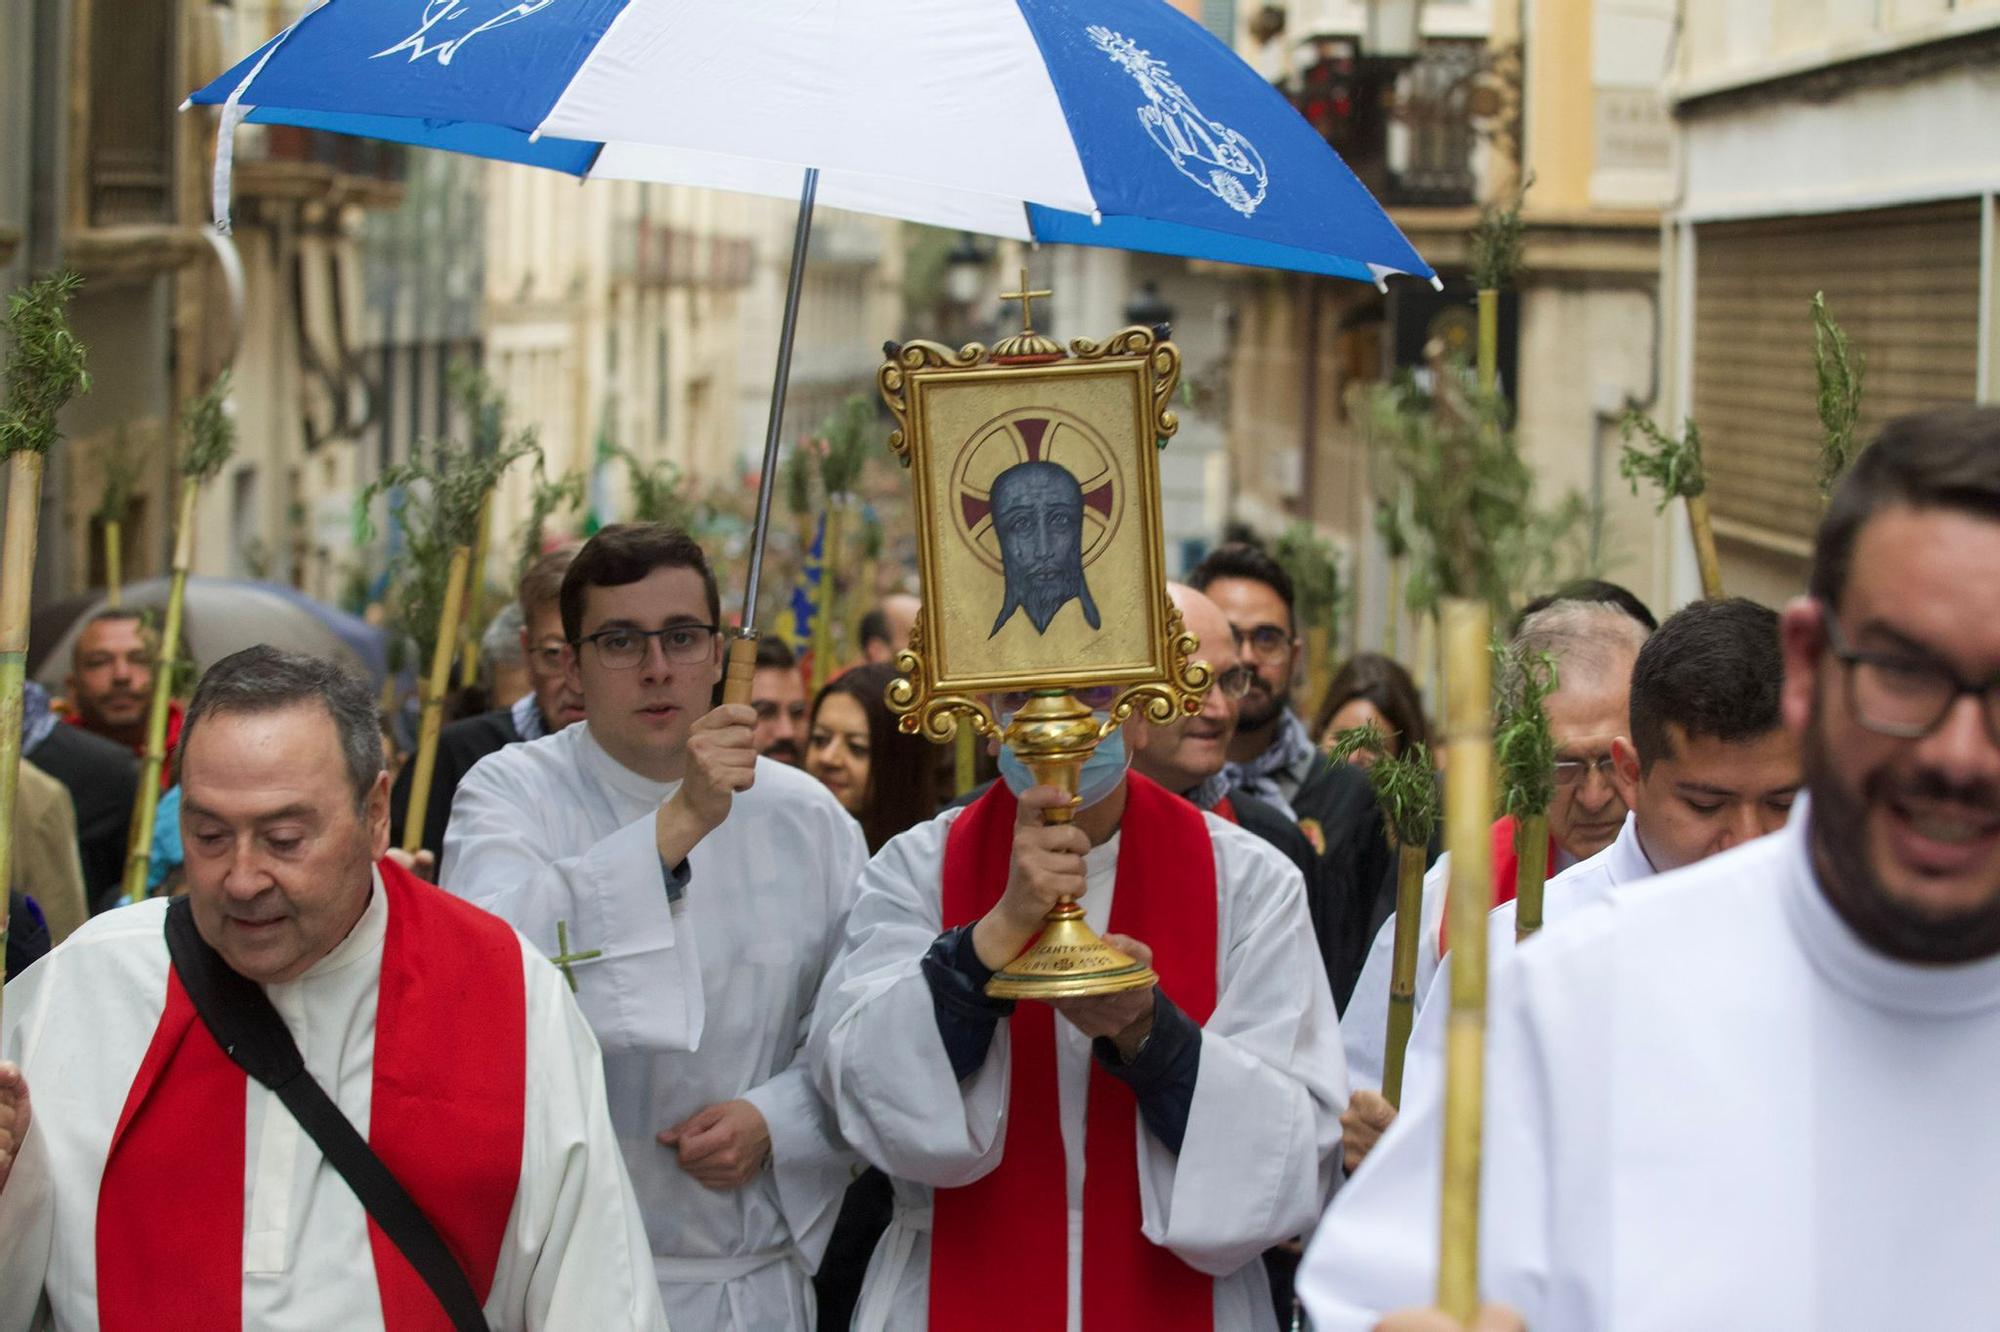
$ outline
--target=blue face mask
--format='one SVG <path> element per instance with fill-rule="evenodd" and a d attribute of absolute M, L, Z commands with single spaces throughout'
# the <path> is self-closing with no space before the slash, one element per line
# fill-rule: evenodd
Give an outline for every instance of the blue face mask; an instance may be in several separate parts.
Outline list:
<path fill-rule="evenodd" d="M 1121 728 L 1116 728 L 1099 745 L 1080 770 L 1078 784 L 1079 808 L 1091 806 L 1110 794 L 1124 777 L 1129 763 Z M 1015 755 L 1011 747 L 1003 744 L 997 762 L 1001 777 L 1016 796 L 1037 784 L 1030 767 Z M 1110 719 L 1108 711 L 1095 713 L 1100 722 Z M 1012 718 L 1009 714 L 1001 719 L 1003 727 Z"/>

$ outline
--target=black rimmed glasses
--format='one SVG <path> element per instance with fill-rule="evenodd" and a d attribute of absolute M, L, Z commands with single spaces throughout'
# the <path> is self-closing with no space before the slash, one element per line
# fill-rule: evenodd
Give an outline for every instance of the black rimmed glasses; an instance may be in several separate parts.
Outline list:
<path fill-rule="evenodd" d="M 2000 746 L 2000 674 L 1981 682 L 1968 681 L 1953 668 L 1917 649 L 1859 650 L 1847 645 L 1832 608 L 1822 605 L 1822 619 L 1831 655 L 1844 664 L 1849 708 L 1858 724 L 1871 732 L 1899 739 L 1916 740 L 1934 733 L 1962 697 L 1973 696 L 1980 700 L 1990 741 Z"/>
<path fill-rule="evenodd" d="M 1233 628 L 1233 634 L 1239 650 L 1246 651 L 1262 659 L 1270 660 L 1282 655 L 1292 644 L 1291 634 L 1285 629 L 1273 624 L 1260 624 L 1249 629 Z"/>
<path fill-rule="evenodd" d="M 601 664 L 610 669 L 631 669 L 640 665 L 647 655 L 649 640 L 658 640 L 665 658 L 670 663 L 689 663 L 701 660 L 710 654 L 718 627 L 711 624 L 681 623 L 654 630 L 620 627 L 604 629 L 582 637 L 577 643 L 594 645 Z"/>

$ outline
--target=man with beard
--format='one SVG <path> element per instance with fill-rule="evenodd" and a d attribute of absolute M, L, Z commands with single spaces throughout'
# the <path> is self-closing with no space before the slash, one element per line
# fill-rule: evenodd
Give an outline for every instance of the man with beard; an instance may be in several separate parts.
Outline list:
<path fill-rule="evenodd" d="M 542 554 L 523 574 L 516 589 L 522 624 L 519 635 L 531 689 L 510 705 L 450 723 L 440 733 L 431 792 L 426 809 L 422 848 L 429 856 L 419 863 L 431 867 L 441 855 L 454 797 L 465 776 L 479 760 L 506 746 L 556 733 L 584 716 L 583 697 L 569 685 L 563 670 L 564 637 L 558 600 L 563 575 L 577 552 L 573 546 Z M 404 765 L 391 794 L 392 826 L 400 843 L 412 785 L 414 765 Z"/>
<path fill-rule="evenodd" d="M 1037 634 L 1045 634 L 1058 612 L 1072 600 L 1079 601 L 1084 620 L 1093 631 L 1100 626 L 1099 614 L 1084 577 L 1082 555 L 1083 496 L 1080 484 L 1068 470 L 1053 462 L 1029 461 L 1010 466 L 995 478 L 990 495 L 994 527 L 1001 547 L 1005 599 L 988 637 L 996 636 L 1016 611 L 1024 609 Z"/>
<path fill-rule="evenodd" d="M 751 706 L 757 711 L 752 743 L 759 755 L 797 768 L 802 763 L 808 729 L 806 689 L 791 648 L 778 638 L 760 638 L 757 645 L 756 664 L 752 683 Z"/>
<path fill-rule="evenodd" d="M 1303 645 L 1297 633 L 1292 582 L 1283 568 L 1265 552 L 1248 544 L 1231 542 L 1212 551 L 1189 576 L 1188 582 L 1211 599 L 1227 615 L 1243 663 L 1252 669 L 1252 681 L 1239 706 L 1237 727 L 1223 773 L 1229 789 L 1275 806 L 1292 818 L 1320 854 L 1324 867 L 1326 927 L 1321 942 L 1329 946 L 1328 973 L 1336 1004 L 1345 1012 L 1376 925 L 1393 906 L 1395 862 L 1384 836 L 1381 814 L 1366 776 L 1354 765 L 1326 763 L 1318 753 L 1303 721 L 1292 709 L 1292 689 L 1303 663 Z"/>
<path fill-rule="evenodd" d="M 1646 637 L 1643 625 L 1613 603 L 1558 601 L 1524 619 L 1513 641 L 1519 651 L 1550 656 L 1556 668 L 1556 687 L 1544 703 L 1556 746 L 1555 793 L 1547 815 L 1550 832 L 1548 872 L 1553 877 L 1611 847 L 1626 822 L 1628 809 L 1614 779 L 1613 743 L 1629 733 L 1629 693 L 1635 659 Z M 1344 1015 L 1343 1033 L 1354 1087 L 1373 1089 L 1381 1085 L 1395 928 L 1393 914 L 1378 926 Z M 1449 853 L 1440 856 L 1425 877 L 1417 944 L 1416 993 L 1426 993 L 1449 941 L 1445 931 L 1451 859 Z M 1513 900 L 1517 869 L 1512 818 L 1501 818 L 1492 827 L 1493 902 Z"/>
<path fill-rule="evenodd" d="M 92 616 L 79 634 L 72 650 L 72 670 L 66 681 L 70 723 L 115 742 L 143 757 L 156 660 L 157 646 L 139 611 L 106 609 Z M 182 707 L 178 701 L 170 702 L 161 775 L 162 790 L 171 784 L 172 762 L 182 723 Z"/>
<path fill-rule="evenodd" d="M 2000 1209 L 1999 1078 L 1992 1055 L 2000 1045 L 2000 578 L 2000 409 L 1956 408 L 1893 420 L 1838 486 L 1816 541 L 1809 595 L 1784 610 L 1783 719 L 1801 738 L 1807 789 L 1784 831 L 1614 895 L 1502 961 L 1490 979 L 1480 1289 L 1541 1332 L 1577 1329 L 1810 1328 L 1820 1331 L 2000 1326 Z M 1371 1164 L 1344 1189 L 1316 1236 L 1301 1280 L 1316 1329 L 1374 1328 L 1382 1310 L 1428 1302 L 1434 1280 L 1441 1095 L 1417 1086 Z M 1400 1171 L 1398 1159 L 1429 1154 L 1428 1165 Z"/>

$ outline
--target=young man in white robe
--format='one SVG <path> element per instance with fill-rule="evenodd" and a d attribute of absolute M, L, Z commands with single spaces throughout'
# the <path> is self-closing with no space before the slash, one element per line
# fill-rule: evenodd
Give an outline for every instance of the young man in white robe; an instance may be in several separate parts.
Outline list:
<path fill-rule="evenodd" d="M 1514 645 L 1528 652 L 1548 654 L 1555 663 L 1558 685 L 1545 702 L 1557 748 L 1556 793 L 1549 810 L 1549 873 L 1555 876 L 1609 848 L 1622 828 L 1628 811 L 1615 778 L 1613 743 L 1629 733 L 1629 688 L 1633 666 L 1648 630 L 1617 603 L 1557 601 L 1525 617 L 1515 633 Z M 1350 1081 L 1356 1089 L 1378 1090 L 1381 1085 L 1396 921 L 1392 914 L 1378 929 L 1349 1002 L 1342 1012 L 1342 1029 Z M 1426 993 L 1444 950 L 1450 855 L 1441 855 L 1425 876 L 1417 942 L 1416 994 Z M 1504 818 L 1494 823 L 1493 862 L 1494 901 L 1512 899 L 1516 874 L 1512 819 Z"/>
<path fill-rule="evenodd" d="M 1126 771 L 1122 735 L 1114 733 L 1083 770 L 1074 824 L 1044 827 L 1041 812 L 1066 800 L 1003 750 L 1002 776 L 983 798 L 895 838 L 869 863 L 838 960 L 813 1019 L 812 1066 L 849 1142 L 895 1181 L 896 1215 L 871 1264 L 854 1325 L 865 1332 L 979 1332 L 983 1329 L 1270 1328 L 1275 1321 L 1260 1252 L 1301 1232 L 1332 1185 L 1343 1082 L 1337 1024 L 1307 919 L 1299 870 L 1265 842 Z M 1161 973 L 1157 987 L 1105 996 L 1013 1004 L 986 997 L 983 983 L 1029 944 L 1048 908 L 1065 893 L 1079 900 L 1091 925 Z"/>
<path fill-rule="evenodd" d="M 1692 864 L 1783 827 L 1803 779 L 1797 737 L 1784 726 L 1778 702 L 1783 671 L 1778 615 L 1743 598 L 1698 601 L 1671 616 L 1642 646 L 1631 677 L 1630 734 L 1612 741 L 1613 779 L 1630 814 L 1612 846 L 1552 878 L 1545 886 L 1543 933 L 1624 885 Z M 1450 990 L 1448 962 L 1440 962 L 1428 990 L 1418 992 L 1413 1064 L 1405 1064 L 1404 1088 L 1436 1072 Z M 1378 1091 L 1358 1087 L 1342 1120 L 1345 1168 L 1352 1174 L 1396 1115 Z M 1516 902 L 1508 901 L 1489 914 L 1489 957 L 1498 957 L 1516 946 Z"/>
<path fill-rule="evenodd" d="M 1613 894 L 1502 961 L 1492 974 L 1481 1208 L 1481 1292 L 1538 1331 L 1795 1328 L 1827 1332 L 2000 1327 L 1999 1082 L 1992 1051 L 2000 1047 L 2000 578 L 2000 410 L 1962 407 L 1892 421 L 1839 484 L 1817 540 L 1809 595 L 1785 609 L 1783 717 L 1802 740 L 1807 792 L 1783 832 Z M 1413 1097 L 1366 1167 L 1344 1190 L 1315 1237 L 1301 1283 L 1319 1332 L 1372 1328 L 1383 1310 L 1430 1301 L 1435 1269 L 1440 1097 Z"/>
<path fill-rule="evenodd" d="M 818 781 L 754 751 L 755 711 L 746 705 L 709 708 L 724 654 L 717 589 L 703 552 L 687 535 L 661 525 L 617 525 L 595 534 L 568 567 L 560 596 L 571 678 L 589 718 L 543 740 L 509 747 L 481 761 L 459 787 L 446 837 L 441 883 L 506 918 L 552 958 L 560 955 L 604 1051 L 611 1113 L 651 1239 L 662 1296 L 677 1332 L 810 1327 L 811 1282 L 853 1165 L 800 1058 L 815 995 L 833 956 L 866 852 L 860 828 Z"/>
<path fill-rule="evenodd" d="M 0 1069 L 0 1330 L 25 1332 L 45 1299 L 58 1327 L 82 1329 L 429 1329 L 445 1325 L 439 1302 L 282 1103 L 219 1049 L 170 960 L 166 933 L 191 923 L 203 949 L 265 992 L 317 1081 L 442 1235 L 494 1329 L 665 1328 L 643 1230 L 608 1118 L 597 1047 L 558 973 L 508 926 L 416 879 L 387 858 L 388 795 L 371 688 L 327 662 L 258 647 L 217 662 L 195 691 L 178 754 L 188 894 L 98 916 L 7 991 Z"/>

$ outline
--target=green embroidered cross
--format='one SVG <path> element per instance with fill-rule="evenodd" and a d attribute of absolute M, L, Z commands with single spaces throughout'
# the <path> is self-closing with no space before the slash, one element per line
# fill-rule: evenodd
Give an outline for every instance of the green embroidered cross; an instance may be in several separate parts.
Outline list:
<path fill-rule="evenodd" d="M 569 949 L 566 920 L 557 920 L 558 954 L 548 959 L 561 970 L 572 993 L 578 992 L 572 969 L 572 963 L 600 958 L 603 954 L 601 948 L 572 953 Z"/>

